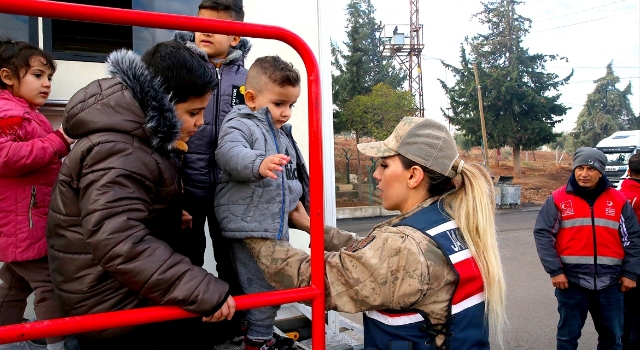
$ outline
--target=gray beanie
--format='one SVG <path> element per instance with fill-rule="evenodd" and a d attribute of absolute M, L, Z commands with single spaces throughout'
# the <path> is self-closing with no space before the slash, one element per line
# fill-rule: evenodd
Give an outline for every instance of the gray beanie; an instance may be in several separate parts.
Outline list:
<path fill-rule="evenodd" d="M 604 175 L 607 159 L 604 153 L 594 148 L 588 147 L 581 147 L 576 150 L 573 156 L 573 169 L 579 166 L 590 166 L 594 168 Z"/>

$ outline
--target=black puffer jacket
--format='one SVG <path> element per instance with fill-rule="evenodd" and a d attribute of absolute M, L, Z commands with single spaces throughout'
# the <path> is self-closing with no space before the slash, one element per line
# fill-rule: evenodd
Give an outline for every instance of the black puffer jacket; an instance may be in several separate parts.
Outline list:
<path fill-rule="evenodd" d="M 166 95 L 135 53 L 122 50 L 110 55 L 107 64 L 114 77 L 95 81 L 79 91 L 71 98 L 65 111 L 64 130 L 70 137 L 79 139 L 65 160 L 53 191 L 47 228 L 51 276 L 64 313 L 70 316 L 135 308 L 152 305 L 175 305 L 199 315 L 212 315 L 227 298 L 228 285 L 173 251 L 170 243 L 179 238 L 181 219 L 179 179 L 170 152 L 179 134 L 180 124 Z M 127 329 L 113 329 L 89 335 L 95 340 L 123 334 Z"/>
<path fill-rule="evenodd" d="M 185 194 L 197 197 L 213 197 L 216 189 L 218 168 L 215 162 L 215 152 L 217 148 L 220 129 L 224 119 L 234 106 L 244 104 L 243 92 L 248 70 L 244 66 L 244 60 L 251 49 L 251 43 L 245 38 L 241 38 L 240 44 L 230 49 L 228 56 L 216 66 L 207 59 L 209 68 L 218 76 L 218 88 L 212 95 L 204 113 L 204 124 L 188 142 L 188 152 L 184 155 L 180 169 L 183 181 Z M 185 32 L 179 31 L 174 34 L 174 40 L 184 43 L 188 46 L 195 47 L 193 32 Z"/>

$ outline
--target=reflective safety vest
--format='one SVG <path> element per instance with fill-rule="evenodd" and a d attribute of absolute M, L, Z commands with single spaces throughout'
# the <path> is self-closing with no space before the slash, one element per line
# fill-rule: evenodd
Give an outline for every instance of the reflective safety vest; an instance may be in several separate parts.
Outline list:
<path fill-rule="evenodd" d="M 435 242 L 454 269 L 458 277 L 457 285 L 448 306 L 448 321 L 443 325 L 432 325 L 425 313 L 417 310 L 386 310 L 366 311 L 364 319 L 365 327 L 365 350 L 374 349 L 437 349 L 434 338 L 438 334 L 445 334 L 445 340 L 440 349 L 467 349 L 480 350 L 489 349 L 489 332 L 485 317 L 485 301 L 484 284 L 478 265 L 469 250 L 455 221 L 442 214 L 443 210 L 435 203 L 398 222 L 395 226 L 409 226 L 421 231 Z M 367 344 L 367 337 L 375 338 L 376 347 Z"/>
<path fill-rule="evenodd" d="M 624 246 L 629 243 L 624 224 L 621 225 L 622 209 L 626 202 L 626 198 L 621 193 L 614 189 L 606 189 L 596 200 L 592 207 L 582 198 L 566 191 L 566 185 L 552 192 L 555 205 L 561 215 L 560 226 L 557 234 L 555 247 L 563 266 L 563 271 L 570 279 L 589 289 L 601 289 L 609 285 L 611 280 L 617 278 L 620 273 L 624 255 Z"/>

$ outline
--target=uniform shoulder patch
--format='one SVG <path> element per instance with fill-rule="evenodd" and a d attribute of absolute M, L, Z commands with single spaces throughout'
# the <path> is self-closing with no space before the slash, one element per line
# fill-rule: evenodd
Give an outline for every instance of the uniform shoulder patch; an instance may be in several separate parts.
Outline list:
<path fill-rule="evenodd" d="M 371 234 L 366 237 L 345 248 L 344 249 L 349 252 L 354 252 L 359 250 L 362 249 L 368 245 L 376 238 L 376 234 Z"/>

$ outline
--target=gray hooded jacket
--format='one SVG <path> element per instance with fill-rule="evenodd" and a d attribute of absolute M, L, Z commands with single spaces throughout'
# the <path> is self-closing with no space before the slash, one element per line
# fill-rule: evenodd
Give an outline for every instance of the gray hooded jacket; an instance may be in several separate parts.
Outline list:
<path fill-rule="evenodd" d="M 288 240 L 288 213 L 293 210 L 299 201 L 308 209 L 309 177 L 303 157 L 291 134 L 291 125 L 285 123 L 280 130 L 272 126 L 271 117 L 267 107 L 253 113 L 246 105 L 234 107 L 226 118 L 221 129 L 219 146 L 215 153 L 217 163 L 222 171 L 215 198 L 215 211 L 224 237 L 241 239 L 251 237 L 279 239 Z M 259 168 L 265 157 L 284 152 L 286 147 L 290 150 L 291 163 L 284 167 L 283 172 L 277 173 L 278 179 L 265 178 L 260 175 Z"/>

